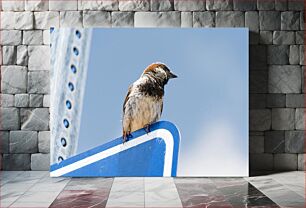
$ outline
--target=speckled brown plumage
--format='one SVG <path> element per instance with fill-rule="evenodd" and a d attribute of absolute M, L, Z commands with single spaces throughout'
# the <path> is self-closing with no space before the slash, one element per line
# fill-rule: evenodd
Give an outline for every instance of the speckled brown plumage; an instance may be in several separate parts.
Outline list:
<path fill-rule="evenodd" d="M 162 114 L 163 106 L 164 86 L 168 83 L 169 79 L 178 77 L 170 71 L 168 67 L 164 64 L 160 63 L 153 63 L 146 68 L 143 73 L 138 80 L 137 80 L 129 87 L 127 95 L 124 101 L 123 108 L 123 117 L 122 121 L 123 133 L 123 142 L 125 142 L 130 133 L 144 127 L 149 127 L 149 125 L 159 120 Z"/>

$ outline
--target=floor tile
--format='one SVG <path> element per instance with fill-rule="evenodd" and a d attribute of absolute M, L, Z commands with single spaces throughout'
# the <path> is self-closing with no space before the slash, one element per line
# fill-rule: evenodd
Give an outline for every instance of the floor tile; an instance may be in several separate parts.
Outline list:
<path fill-rule="evenodd" d="M 70 180 L 70 178 L 52 178 L 46 177 L 41 179 L 30 188 L 29 191 L 33 191 L 33 192 L 42 190 L 55 191 L 62 191 Z"/>
<path fill-rule="evenodd" d="M 304 174 L 299 173 L 302 171 L 293 171 L 291 172 L 280 173 L 269 175 L 269 177 L 270 177 L 277 182 L 298 194 L 304 198 L 305 200 L 305 178 Z"/>
<path fill-rule="evenodd" d="M 145 203 L 144 194 L 144 192 L 115 192 L 111 191 L 106 206 L 108 208 L 125 208 L 144 207 Z"/>
<path fill-rule="evenodd" d="M 47 208 L 49 207 L 51 203 L 49 202 L 15 202 L 10 206 L 8 207 L 13 208 Z"/>
<path fill-rule="evenodd" d="M 175 179 L 175 183 L 181 200 L 183 205 L 183 207 L 217 207 L 232 207 L 232 205 L 227 201 L 222 193 L 218 190 L 213 182 L 208 178 L 199 179 L 193 180 L 192 178 L 190 179 L 184 179 L 182 180 L 178 178 L 179 179 Z M 197 181 L 196 183 L 194 182 Z"/>
<path fill-rule="evenodd" d="M 216 188 L 224 195 L 226 201 L 228 201 L 232 206 L 237 207 L 272 207 L 280 207 L 267 197 L 261 192 L 249 183 L 249 182 L 242 178 L 222 178 L 214 179 L 213 177 L 212 181 L 216 184 Z"/>
<path fill-rule="evenodd" d="M 146 178 L 144 179 L 145 185 L 145 207 L 182 207 L 182 204 L 174 182 L 173 178 L 161 177 L 157 177 L 153 178 Z"/>
<path fill-rule="evenodd" d="M 111 189 L 113 182 L 113 178 L 72 178 L 68 184 L 66 185 L 65 190 L 103 190 L 108 191 Z"/>
<path fill-rule="evenodd" d="M 17 177 L 19 175 L 23 173 L 25 171 L 4 171 L 0 172 L 0 182 L 1 186 Z"/>
<path fill-rule="evenodd" d="M 159 177 L 156 177 L 152 178 L 144 178 L 144 184 L 145 192 L 157 192 L 161 190 L 169 190 L 176 189 L 173 179 L 174 178 L 169 178 L 163 177 L 165 178 Z"/>
<path fill-rule="evenodd" d="M 301 196 L 283 185 L 275 181 L 275 180 L 268 176 L 263 176 L 265 177 L 256 177 L 247 179 L 251 184 L 272 200 L 277 204 L 284 207 L 304 207 L 305 205 L 305 199 Z"/>
<path fill-rule="evenodd" d="M 28 191 L 22 195 L 22 196 L 18 198 L 16 202 L 50 202 L 50 203 L 53 202 L 60 192 L 59 190 L 58 192 L 52 191 L 41 190 L 39 191 L 34 192 L 32 191 Z"/>
<path fill-rule="evenodd" d="M 6 207 L 8 207 L 16 201 L 20 196 L 20 195 L 15 196 L 11 195 L 13 196 L 5 196 L 7 197 L 2 199 L 2 197 L 0 201 L 0 206 L 1 208 Z"/>
<path fill-rule="evenodd" d="M 162 190 L 151 192 L 145 192 L 145 207 L 149 207 L 153 208 L 160 207 L 173 207 L 178 208 L 183 207 L 177 191 L 176 189 L 171 189 L 173 190 Z"/>
<path fill-rule="evenodd" d="M 144 192 L 144 178 L 142 177 L 123 177 L 119 178 L 115 178 L 112 185 L 111 190 L 111 192 Z"/>
<path fill-rule="evenodd" d="M 60 194 L 52 204 L 50 208 L 80 208 L 89 208 L 87 207 L 96 208 L 101 208 L 105 207 L 109 193 L 104 191 L 98 190 L 65 190 L 60 193 Z"/>
<path fill-rule="evenodd" d="M 22 193 L 26 191 L 34 185 L 35 184 L 30 183 L 18 182 L 20 183 L 14 182 L 10 182 L 5 184 L 1 187 L 1 197 L 2 199 L 5 195 L 13 193 Z"/>

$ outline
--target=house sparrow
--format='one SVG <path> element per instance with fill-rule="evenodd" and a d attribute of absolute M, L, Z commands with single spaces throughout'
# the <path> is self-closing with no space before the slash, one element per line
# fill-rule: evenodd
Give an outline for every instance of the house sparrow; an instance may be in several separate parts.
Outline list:
<path fill-rule="evenodd" d="M 178 77 L 172 73 L 166 65 L 161 63 L 153 63 L 146 68 L 138 80 L 136 80 L 133 84 L 129 86 L 127 95 L 124 101 L 123 108 L 123 117 L 122 121 L 123 131 L 123 143 L 127 141 L 131 133 L 132 132 L 145 127 L 147 134 L 150 130 L 150 125 L 160 119 L 163 108 L 164 87 L 170 79 Z"/>

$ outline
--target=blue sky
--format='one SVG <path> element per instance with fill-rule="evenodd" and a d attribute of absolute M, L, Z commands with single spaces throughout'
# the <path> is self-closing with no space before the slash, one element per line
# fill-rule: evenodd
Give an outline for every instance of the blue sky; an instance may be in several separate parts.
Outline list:
<path fill-rule="evenodd" d="M 164 108 L 161 120 L 167 120 L 176 124 L 180 130 L 182 136 L 179 160 L 178 175 L 243 175 L 247 174 L 248 156 L 248 30 L 243 28 L 229 29 L 215 28 L 213 29 L 94 29 L 92 39 L 86 86 L 81 123 L 78 152 L 81 152 L 121 136 L 121 128 L 122 106 L 129 85 L 138 79 L 145 67 L 154 62 L 164 62 L 179 78 L 170 81 L 165 88 Z M 222 160 L 225 165 L 219 165 Z"/>

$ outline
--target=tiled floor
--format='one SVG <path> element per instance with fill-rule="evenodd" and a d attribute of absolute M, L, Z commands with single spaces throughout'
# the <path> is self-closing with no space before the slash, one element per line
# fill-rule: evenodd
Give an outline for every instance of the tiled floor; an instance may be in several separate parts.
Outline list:
<path fill-rule="evenodd" d="M 6 172 L 1 172 L 1 207 L 28 207 L 35 208 L 50 207 L 55 208 L 76 207 L 80 208 L 91 207 L 107 207 L 111 208 L 124 207 L 149 207 L 153 208 L 166 207 L 170 208 L 189 207 L 205 208 L 208 207 L 230 207 L 234 208 L 247 207 L 285 207 L 300 208 L 305 207 L 305 172 L 291 172 L 274 174 L 256 177 L 240 178 L 72 178 L 50 178 L 48 172 L 38 172 L 8 171 Z"/>

